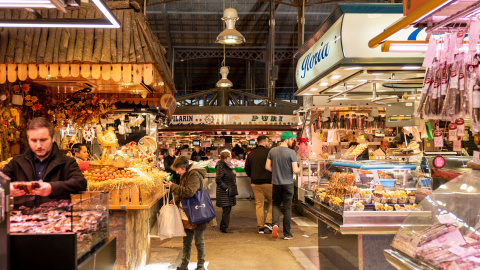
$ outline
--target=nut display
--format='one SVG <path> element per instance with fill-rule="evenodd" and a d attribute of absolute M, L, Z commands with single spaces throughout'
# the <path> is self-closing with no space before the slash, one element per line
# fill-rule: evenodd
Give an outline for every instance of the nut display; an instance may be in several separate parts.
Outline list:
<path fill-rule="evenodd" d="M 103 181 L 116 179 L 121 178 L 131 178 L 138 177 L 138 173 L 128 170 L 121 170 L 117 168 L 111 167 L 105 167 L 101 169 L 97 169 L 90 171 L 86 171 L 85 170 L 84 175 L 88 182 L 89 181 L 94 181 L 99 182 Z"/>

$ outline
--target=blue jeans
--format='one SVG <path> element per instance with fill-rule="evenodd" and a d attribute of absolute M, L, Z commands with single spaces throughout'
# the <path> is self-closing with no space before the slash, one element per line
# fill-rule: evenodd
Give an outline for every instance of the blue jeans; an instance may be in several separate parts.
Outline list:
<path fill-rule="evenodd" d="M 284 206 L 283 231 L 284 236 L 291 234 L 291 228 L 292 204 L 294 192 L 294 184 L 280 185 L 275 185 L 274 183 L 273 188 L 272 198 L 273 202 L 272 221 L 273 225 L 278 225 L 278 221 L 280 216 L 281 210 L 280 210 L 282 202 Z"/>
<path fill-rule="evenodd" d="M 180 268 L 188 269 L 188 265 L 190 260 L 191 251 L 193 238 L 195 238 L 195 244 L 197 251 L 197 269 L 204 269 L 205 257 L 205 249 L 204 234 L 204 230 L 193 230 L 185 229 L 186 236 L 183 239 L 183 247 L 182 258 Z"/>

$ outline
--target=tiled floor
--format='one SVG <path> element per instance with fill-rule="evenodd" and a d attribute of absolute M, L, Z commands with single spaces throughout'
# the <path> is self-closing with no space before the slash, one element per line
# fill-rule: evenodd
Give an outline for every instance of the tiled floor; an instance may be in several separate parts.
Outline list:
<path fill-rule="evenodd" d="M 292 223 L 293 240 L 282 240 L 282 225 L 279 232 L 280 236 L 277 240 L 266 234 L 258 234 L 256 226 L 255 209 L 255 201 L 245 200 L 237 200 L 237 206 L 233 207 L 231 217 L 231 228 L 235 233 L 227 234 L 219 232 L 218 228 L 208 228 L 205 234 L 207 269 L 212 270 L 263 269 L 267 270 L 300 269 L 314 270 L 319 268 L 319 261 L 317 231 L 316 224 L 301 217 L 294 217 Z M 162 241 L 153 237 L 152 241 L 150 262 L 144 269 L 151 270 L 174 269 L 179 265 L 182 246 L 182 239 L 178 238 Z M 193 246 L 189 269 L 196 269 L 196 251 Z M 222 209 L 216 208 L 218 224 L 220 222 Z"/>

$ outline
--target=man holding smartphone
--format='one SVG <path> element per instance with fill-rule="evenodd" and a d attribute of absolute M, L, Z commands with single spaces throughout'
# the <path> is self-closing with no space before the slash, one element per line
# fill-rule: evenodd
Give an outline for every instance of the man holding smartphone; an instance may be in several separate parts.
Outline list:
<path fill-rule="evenodd" d="M 14 157 L 2 170 L 3 173 L 12 179 L 10 190 L 12 196 L 17 197 L 25 195 L 25 191 L 15 187 L 15 181 L 24 182 L 39 181 L 39 187 L 33 190 L 33 193 L 40 198 L 39 203 L 53 199 L 66 199 L 70 198 L 70 194 L 75 194 L 86 190 L 87 182 L 80 170 L 75 158 L 69 157 L 61 153 L 57 145 L 54 141 L 54 131 L 53 124 L 47 119 L 43 117 L 39 117 L 31 120 L 27 127 L 27 133 L 29 148 L 25 153 Z"/>

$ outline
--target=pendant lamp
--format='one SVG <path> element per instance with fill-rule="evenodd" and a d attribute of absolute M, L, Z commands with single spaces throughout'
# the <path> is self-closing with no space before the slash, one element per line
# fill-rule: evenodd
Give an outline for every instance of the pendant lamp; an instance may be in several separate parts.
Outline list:
<path fill-rule="evenodd" d="M 219 34 L 216 39 L 216 42 L 226 45 L 235 45 L 245 43 L 246 41 L 244 37 L 240 32 L 235 29 L 235 22 L 239 19 L 237 11 L 233 8 L 226 8 L 224 12 L 222 19 L 225 23 L 226 29 Z"/>

